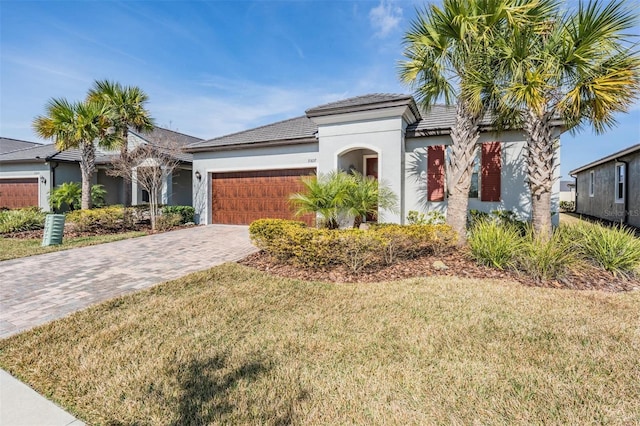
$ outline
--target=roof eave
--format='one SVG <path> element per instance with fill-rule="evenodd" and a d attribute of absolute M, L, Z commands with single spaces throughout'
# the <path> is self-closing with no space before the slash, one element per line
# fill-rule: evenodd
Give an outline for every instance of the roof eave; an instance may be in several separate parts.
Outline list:
<path fill-rule="evenodd" d="M 316 143 L 319 141 L 314 137 L 304 137 L 306 138 L 286 139 L 271 141 L 262 141 L 232 144 L 219 145 L 206 147 L 194 147 L 185 149 L 184 152 L 191 153 L 204 152 L 219 151 L 238 150 L 250 148 L 254 148 L 278 146 L 293 145 L 307 143 Z"/>
<path fill-rule="evenodd" d="M 595 161 L 585 165 L 581 167 L 570 171 L 569 175 L 573 176 L 578 173 L 585 171 L 597 166 L 608 162 L 617 160 L 618 159 L 635 153 L 640 151 L 640 144 L 637 144 L 630 147 L 612 154 L 608 156 Z"/>

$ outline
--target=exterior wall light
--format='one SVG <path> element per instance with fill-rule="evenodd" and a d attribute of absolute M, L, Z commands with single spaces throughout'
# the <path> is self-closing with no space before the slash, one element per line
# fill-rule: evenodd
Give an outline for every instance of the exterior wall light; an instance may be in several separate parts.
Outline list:
<path fill-rule="evenodd" d="M 43 175 L 40 175 L 39 179 L 42 184 L 46 184 L 47 180 L 46 179 Z"/>
<path fill-rule="evenodd" d="M 196 171 L 195 174 L 196 179 L 199 181 L 201 180 L 202 176 L 200 172 L 198 171 Z"/>

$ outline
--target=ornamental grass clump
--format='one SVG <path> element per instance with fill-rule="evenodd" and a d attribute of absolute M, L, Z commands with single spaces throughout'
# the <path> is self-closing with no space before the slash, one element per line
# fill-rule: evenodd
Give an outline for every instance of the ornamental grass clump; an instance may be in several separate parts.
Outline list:
<path fill-rule="evenodd" d="M 561 278 L 579 261 L 579 257 L 574 249 L 574 242 L 566 238 L 559 228 L 548 240 L 538 237 L 536 237 L 531 229 L 525 237 L 520 254 L 517 260 L 518 269 L 526 273 L 534 279 L 543 281 Z"/>
<path fill-rule="evenodd" d="M 586 259 L 610 272 L 615 276 L 620 275 L 628 277 L 640 272 L 640 240 L 632 229 L 625 227 L 608 227 L 583 223 L 574 226 L 574 233 L 580 237 L 576 247 Z"/>
<path fill-rule="evenodd" d="M 470 231 L 468 242 L 473 258 L 483 265 L 495 267 L 499 269 L 510 269 L 516 267 L 517 260 L 524 247 L 524 241 L 517 227 L 511 224 L 504 224 L 495 220 L 488 219 L 476 221 Z"/>

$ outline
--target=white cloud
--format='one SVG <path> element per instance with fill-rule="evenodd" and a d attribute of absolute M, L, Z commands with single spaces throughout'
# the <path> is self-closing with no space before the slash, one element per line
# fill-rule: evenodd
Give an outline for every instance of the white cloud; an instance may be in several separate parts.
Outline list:
<path fill-rule="evenodd" d="M 199 93 L 169 92 L 149 90 L 151 100 L 149 107 L 158 125 L 164 127 L 168 126 L 175 130 L 191 135 L 208 139 L 303 115 L 306 109 L 350 96 L 349 94 L 330 92 L 325 89 L 306 87 L 301 88 L 259 84 L 251 81 L 230 79 L 217 76 L 207 76 L 197 85 L 203 89 Z"/>
<path fill-rule="evenodd" d="M 392 31 L 397 28 L 402 18 L 402 8 L 394 4 L 392 0 L 380 0 L 379 5 L 370 11 L 369 16 L 370 22 L 375 31 L 375 35 L 382 38 L 388 35 Z"/>

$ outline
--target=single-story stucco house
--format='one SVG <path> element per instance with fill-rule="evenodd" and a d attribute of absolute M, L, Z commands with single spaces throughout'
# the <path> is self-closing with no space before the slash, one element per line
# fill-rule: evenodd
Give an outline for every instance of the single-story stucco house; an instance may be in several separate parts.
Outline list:
<path fill-rule="evenodd" d="M 639 143 L 571 171 L 570 174 L 576 178 L 576 213 L 603 219 L 614 222 L 618 222 L 640 228 L 640 145 Z"/>
<path fill-rule="evenodd" d="M 292 218 L 292 211 L 288 201 L 289 194 L 301 190 L 300 177 L 318 173 L 322 174 L 335 170 L 352 170 L 377 177 L 399 196 L 398 212 L 380 212 L 380 222 L 404 223 L 409 211 L 446 211 L 445 163 L 446 147 L 451 144 L 450 131 L 455 119 L 455 107 L 436 105 L 427 112 L 420 109 L 412 96 L 399 94 L 371 94 L 343 100 L 308 109 L 305 115 L 244 131 L 191 144 L 185 150 L 193 155 L 193 203 L 199 223 L 247 224 L 258 218 Z M 514 211 L 521 219 L 531 219 L 531 197 L 526 181 L 526 171 L 524 159 L 525 137 L 521 131 L 513 130 L 495 134 L 485 120 L 482 127 L 479 151 L 468 208 L 489 212 L 498 209 Z M 558 181 L 555 182 L 552 211 L 558 212 Z M 560 136 L 561 128 L 558 122 L 554 135 Z"/>
<path fill-rule="evenodd" d="M 0 207 L 17 208 L 35 206 L 50 211 L 48 199 L 51 189 L 65 182 L 81 182 L 81 174 L 79 164 L 80 152 L 76 150 L 58 151 L 53 144 L 38 144 L 22 141 L 26 144 L 33 144 L 24 148 L 0 154 Z M 187 153 L 179 153 L 180 167 L 171 175 L 166 176 L 161 198 L 162 204 L 179 205 L 192 205 L 192 174 L 191 169 L 192 155 Z M 93 176 L 93 184 L 101 184 L 107 192 L 105 200 L 107 204 L 124 204 L 123 178 L 111 176 L 107 173 L 114 156 L 118 155 L 120 151 L 106 151 L 98 147 L 96 151 L 96 172 Z M 173 142 L 182 147 L 202 140 L 167 129 L 156 127 L 151 133 L 143 134 L 130 130 L 128 144 L 130 150 L 141 144 L 163 144 Z M 133 205 L 145 203 L 145 192 L 133 182 L 131 195 Z"/>

